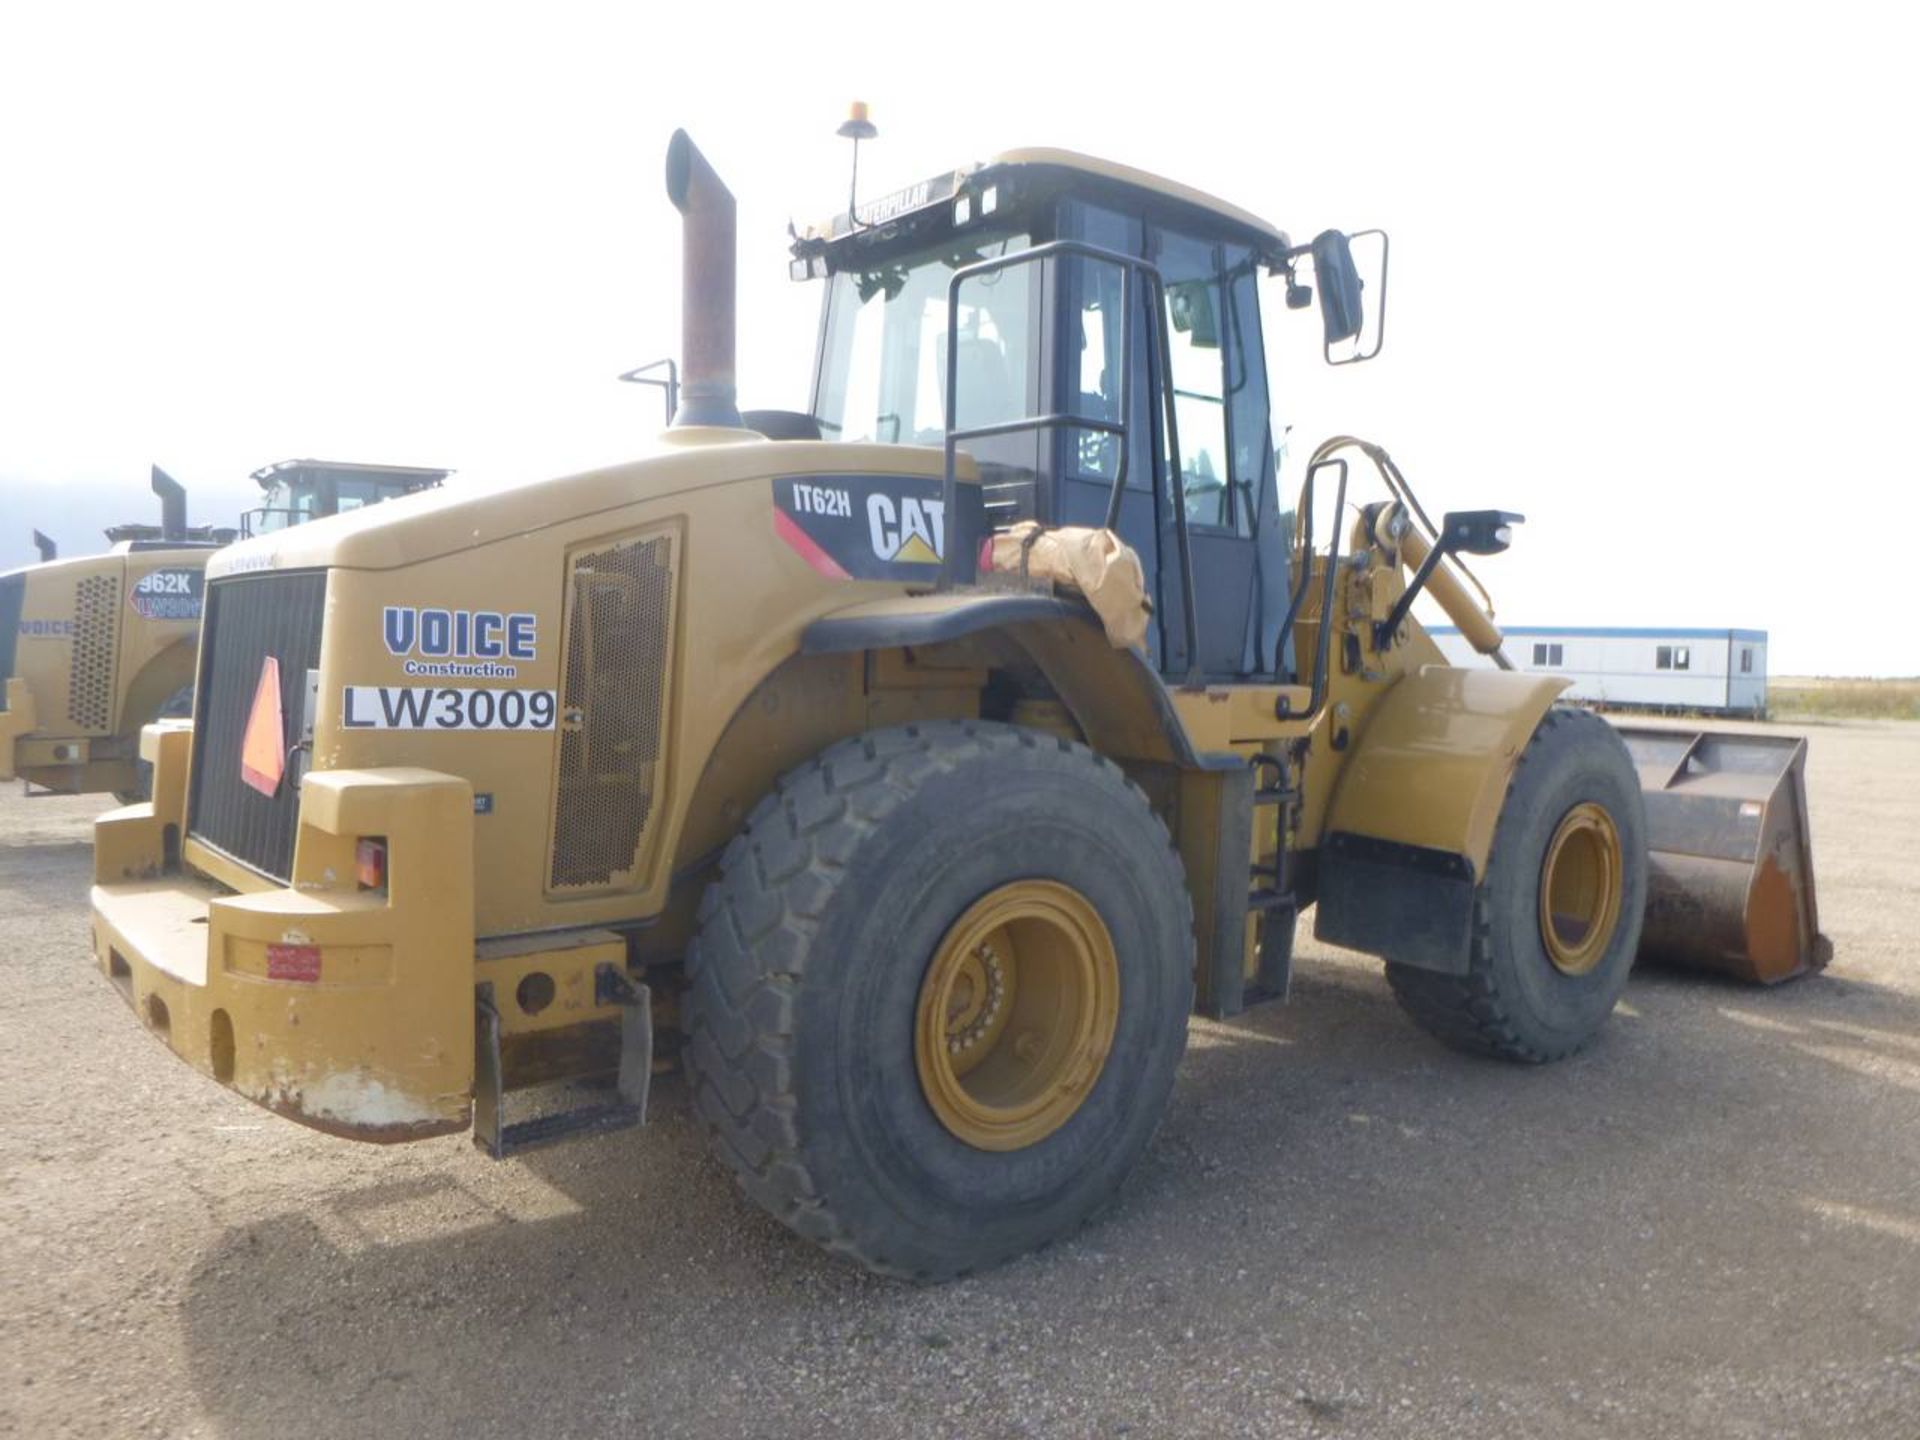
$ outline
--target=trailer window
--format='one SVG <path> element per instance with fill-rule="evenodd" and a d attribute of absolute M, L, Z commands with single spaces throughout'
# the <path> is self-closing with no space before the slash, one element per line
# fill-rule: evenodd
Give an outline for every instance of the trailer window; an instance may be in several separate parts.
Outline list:
<path fill-rule="evenodd" d="M 1690 668 L 1690 647 L 1659 646 L 1656 652 L 1656 668 L 1662 670 L 1685 670 Z"/>
<path fill-rule="evenodd" d="M 1740 667 L 1742 673 L 1751 673 L 1752 668 L 1753 653 L 1751 647 L 1742 647 Z"/>
<path fill-rule="evenodd" d="M 1563 662 L 1563 646 L 1558 643 L 1536 643 L 1533 647 L 1533 664 L 1537 666 L 1560 666 Z"/>

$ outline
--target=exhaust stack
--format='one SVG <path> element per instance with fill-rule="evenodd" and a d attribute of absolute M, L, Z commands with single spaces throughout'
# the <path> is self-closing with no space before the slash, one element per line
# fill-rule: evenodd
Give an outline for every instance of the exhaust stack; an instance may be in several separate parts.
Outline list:
<path fill-rule="evenodd" d="M 672 422 L 674 426 L 741 426 L 735 386 L 736 210 L 734 198 L 683 129 L 676 131 L 670 141 L 666 166 L 667 195 L 683 216 L 683 337 L 680 403 Z"/>
<path fill-rule="evenodd" d="M 162 539 L 168 541 L 181 541 L 186 539 L 186 490 L 156 464 L 151 471 L 151 489 L 161 499 L 162 521 Z"/>
<path fill-rule="evenodd" d="M 40 561 L 46 562 L 57 558 L 57 546 L 54 540 L 36 529 L 32 532 L 33 542 L 39 555 Z"/>

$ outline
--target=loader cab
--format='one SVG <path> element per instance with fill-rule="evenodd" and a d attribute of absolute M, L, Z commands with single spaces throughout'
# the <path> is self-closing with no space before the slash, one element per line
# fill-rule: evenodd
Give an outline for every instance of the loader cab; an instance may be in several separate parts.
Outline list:
<path fill-rule="evenodd" d="M 945 440 L 948 354 L 954 355 L 954 427 L 981 470 L 986 519 L 996 529 L 1030 517 L 1048 525 L 1105 525 L 1120 480 L 1113 527 L 1140 556 L 1156 606 L 1150 655 L 1166 677 L 1230 680 L 1271 678 L 1288 664 L 1280 633 L 1286 614 L 1291 537 L 1281 518 L 1258 277 L 1287 263 L 1287 236 L 1249 215 L 1170 182 L 1063 152 L 1019 152 L 872 204 L 795 243 L 795 277 L 827 279 L 811 410 L 825 439 L 940 446 Z M 952 299 L 956 334 L 949 345 L 949 285 L 958 270 L 1065 240 L 1145 263 L 1152 275 L 1080 253 L 1057 252 L 964 278 Z M 1188 594 L 1196 619 L 1189 653 Z"/>
<path fill-rule="evenodd" d="M 443 470 L 301 459 L 279 462 L 256 471 L 252 476 L 263 492 L 262 505 L 242 515 L 241 530 L 243 537 L 266 533 L 381 502 L 440 484 L 451 472 Z"/>

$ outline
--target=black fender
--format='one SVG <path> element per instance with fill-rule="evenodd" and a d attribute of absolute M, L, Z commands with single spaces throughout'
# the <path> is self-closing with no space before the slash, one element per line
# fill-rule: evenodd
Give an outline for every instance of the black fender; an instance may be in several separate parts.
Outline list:
<path fill-rule="evenodd" d="M 1238 755 L 1197 751 L 1179 718 L 1166 685 L 1139 650 L 1113 647 L 1089 606 L 1049 595 L 948 592 L 864 602 L 816 619 L 801 633 L 802 654 L 829 654 L 926 646 L 986 633 L 1001 634 L 1024 651 L 1060 696 L 1094 749 L 1118 759 L 1152 762 L 1199 770 L 1235 769 L 1245 765 Z"/>

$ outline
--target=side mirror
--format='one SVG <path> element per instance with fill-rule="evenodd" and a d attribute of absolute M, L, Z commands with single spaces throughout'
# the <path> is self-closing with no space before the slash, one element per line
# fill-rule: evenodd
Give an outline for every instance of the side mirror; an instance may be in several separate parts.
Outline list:
<path fill-rule="evenodd" d="M 1327 230 L 1314 238 L 1311 249 L 1319 292 L 1326 346 L 1330 347 L 1340 342 L 1357 339 L 1364 323 L 1362 282 L 1354 263 L 1349 238 L 1338 230 Z"/>
<path fill-rule="evenodd" d="M 1524 521 L 1525 517 L 1519 513 L 1494 510 L 1449 512 L 1442 517 L 1440 544 L 1449 552 L 1486 556 L 1502 553 L 1509 547 L 1512 537 L 1511 527 Z"/>
<path fill-rule="evenodd" d="M 1386 232 L 1376 229 L 1349 235 L 1334 229 L 1320 233 L 1307 248 L 1312 255 L 1324 330 L 1324 354 L 1328 364 L 1341 365 L 1372 359 L 1379 353 L 1384 340 L 1388 247 Z M 1290 285 L 1289 304 L 1294 304 Z"/>

